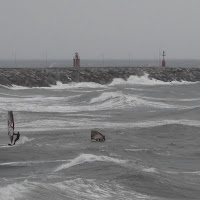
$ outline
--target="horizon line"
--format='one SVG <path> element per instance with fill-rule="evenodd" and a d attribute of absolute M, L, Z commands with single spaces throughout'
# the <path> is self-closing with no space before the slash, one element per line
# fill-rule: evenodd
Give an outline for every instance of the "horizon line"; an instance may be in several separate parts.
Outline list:
<path fill-rule="evenodd" d="M 138 58 L 134 59 L 124 58 L 104 58 L 103 60 L 105 61 L 115 60 L 134 61 L 134 60 L 137 61 L 159 61 L 159 59 L 145 58 Z M 36 58 L 29 59 L 27 58 L 19 58 L 16 60 L 21 61 L 46 61 L 46 59 Z M 165 60 L 167 61 L 168 60 L 200 60 L 200 58 L 166 58 Z M 51 59 L 47 59 L 47 61 L 54 60 L 69 60 L 73 61 L 73 58 L 49 58 Z M 91 58 L 83 58 L 80 60 L 88 60 L 103 61 L 101 60 L 103 59 L 97 58 L 99 59 Z M 13 61 L 13 59 L 7 58 L 0 58 L 0 61 Z"/>

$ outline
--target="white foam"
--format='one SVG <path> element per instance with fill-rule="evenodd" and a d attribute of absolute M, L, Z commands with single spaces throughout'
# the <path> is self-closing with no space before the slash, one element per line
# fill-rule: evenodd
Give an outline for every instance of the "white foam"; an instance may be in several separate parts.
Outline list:
<path fill-rule="evenodd" d="M 160 98 L 148 97 L 142 97 L 140 98 L 154 101 L 170 101 L 175 102 L 173 101 L 178 102 L 189 102 L 193 101 L 191 102 L 196 101 L 200 101 L 200 98 L 185 98 L 187 99 L 182 98 L 176 99 L 178 98 L 166 98 L 168 97 L 164 98 Z"/>
<path fill-rule="evenodd" d="M 29 165 L 33 165 L 47 163 L 54 163 L 61 162 L 65 162 L 68 160 L 45 160 L 41 161 L 39 160 L 36 160 L 32 161 L 22 161 L 14 162 L 0 163 L 0 166 L 19 166 L 23 165 L 24 167 L 24 165 L 28 166 Z"/>
<path fill-rule="evenodd" d="M 5 145 L 0 145 L 0 148 L 11 148 L 13 146 Z"/>
<path fill-rule="evenodd" d="M 64 84 L 58 81 L 57 80 L 57 84 L 55 85 L 51 85 L 51 87 L 47 88 L 45 86 L 45 89 L 67 89 L 82 88 L 105 88 L 106 86 L 93 82 L 81 82 L 77 83 L 73 82 L 68 84 Z"/>
<path fill-rule="evenodd" d="M 32 96 L 21 98 L 22 97 L 16 98 L 10 97 L 0 97 L 0 106 L 2 110 L 8 110 L 8 102 L 9 104 L 9 109 L 17 111 L 36 112 L 59 112 L 61 113 L 68 112 L 93 111 L 101 110 L 116 109 L 132 109 L 135 107 L 147 107 L 161 109 L 184 109 L 193 108 L 190 106 L 182 106 L 178 104 L 174 105 L 164 102 L 160 102 L 154 101 L 158 99 L 156 99 L 140 96 L 132 94 L 125 94 L 122 92 L 116 91 L 118 92 L 104 92 L 98 96 L 93 98 L 88 102 L 82 102 L 77 105 L 70 99 L 77 98 L 81 99 L 81 95 L 75 95 L 67 97 L 46 97 L 41 95 L 39 96 Z"/>
<path fill-rule="evenodd" d="M 39 89 L 56 90 L 61 90 L 70 89 L 87 88 L 104 88 L 107 86 L 103 85 L 93 82 L 81 82 L 75 83 L 77 82 L 73 82 L 66 84 L 61 83 L 63 82 L 58 81 L 57 80 L 56 85 L 51 85 L 48 87 L 28 87 L 16 85 L 13 84 L 11 87 L 7 86 L 2 86 L 8 89 L 15 90 L 20 90 L 35 89 Z"/>
<path fill-rule="evenodd" d="M 154 79 L 155 78 L 150 79 L 148 74 L 146 73 L 142 76 L 137 76 L 133 75 L 131 76 L 126 80 L 119 78 L 114 78 L 112 82 L 108 85 L 103 85 L 93 82 L 81 82 L 75 83 L 77 82 L 73 82 L 66 84 L 61 83 L 63 82 L 58 81 L 57 80 L 56 85 L 52 85 L 49 87 L 27 87 L 15 85 L 12 85 L 12 87 L 6 86 L 1 85 L 2 87 L 13 90 L 18 90 L 35 89 L 62 90 L 66 89 L 91 88 L 107 88 L 108 86 L 123 85 L 167 85 L 172 85 L 191 84 L 195 84 L 199 82 L 195 82 L 181 81 L 182 82 L 176 81 L 166 82 Z"/>
<path fill-rule="evenodd" d="M 115 183 L 108 183 L 107 181 L 101 182 L 97 180 L 91 179 L 87 179 L 78 178 L 74 179 L 68 180 L 61 182 L 52 183 L 38 182 L 33 182 L 26 180 L 22 182 L 18 183 L 11 184 L 4 187 L 0 187 L 0 195 L 2 200 L 26 199 L 33 199 L 33 197 L 37 196 L 37 199 L 42 199 L 45 197 L 52 197 L 52 193 L 55 200 L 56 199 L 81 199 L 96 200 L 119 199 L 138 199 L 143 200 L 152 199 L 151 197 L 134 191 L 134 190 L 127 191 L 124 187 L 119 184 Z M 154 200 L 157 198 L 153 198 Z"/>
<path fill-rule="evenodd" d="M 35 139 L 36 138 L 29 138 L 25 136 L 21 136 L 19 140 L 18 139 L 17 144 L 24 144 L 31 141 Z"/>
<path fill-rule="evenodd" d="M 14 103 L 21 103 L 26 104 L 28 101 L 28 103 L 32 102 L 37 103 L 43 103 L 48 102 L 48 103 L 52 102 L 63 101 L 63 100 L 65 101 L 78 97 L 82 96 L 80 95 L 74 95 L 66 97 L 56 97 L 54 96 L 48 97 L 40 95 L 36 96 L 23 96 L 23 99 L 22 96 L 16 95 L 6 95 L 10 97 L 0 97 L 1 103 L 8 103 L 8 102 L 12 103 L 13 101 L 13 97 L 15 97 L 14 101 L 16 102 Z"/>
<path fill-rule="evenodd" d="M 153 173 L 158 173 L 157 169 L 152 167 L 153 168 L 149 168 L 143 169 L 144 172 Z"/>
<path fill-rule="evenodd" d="M 65 164 L 63 164 L 55 169 L 55 172 L 65 169 L 69 168 L 73 166 L 79 165 L 87 162 L 94 162 L 98 161 L 105 162 L 113 162 L 119 164 L 124 164 L 128 161 L 126 160 L 121 160 L 119 159 L 106 156 L 98 156 L 91 154 L 82 154 L 77 157 L 73 159 L 69 162 Z"/>
<path fill-rule="evenodd" d="M 195 84 L 198 82 L 191 82 L 183 81 L 179 82 L 179 81 L 166 82 L 154 79 L 155 78 L 149 79 L 149 75 L 146 73 L 145 72 L 144 76 L 132 76 L 134 75 L 130 76 L 127 80 L 124 80 L 120 78 L 116 78 L 111 82 L 113 83 L 109 84 L 110 86 L 121 85 L 127 84 L 132 85 L 173 85 L 190 84 Z"/>
<path fill-rule="evenodd" d="M 73 82 L 66 84 L 61 83 L 63 82 L 58 81 L 57 80 L 56 85 L 50 85 L 50 87 L 32 87 L 32 89 L 39 89 L 56 90 L 61 90 L 70 89 L 87 88 L 105 88 L 106 86 L 96 83 L 92 82 L 78 82 L 80 83 Z M 24 89 L 31 89 L 31 88 L 19 86 L 13 85 L 13 87 L 11 89 L 19 90 Z"/>
<path fill-rule="evenodd" d="M 14 85 L 13 83 L 12 87 L 7 87 L 8 89 L 15 90 L 23 90 L 32 89 L 29 87 L 22 86 Z"/>
<path fill-rule="evenodd" d="M 93 98 L 90 102 L 91 106 L 96 103 L 95 108 L 102 109 L 110 108 L 117 109 L 122 108 L 137 107 L 141 106 L 144 107 L 153 107 L 162 109 L 171 108 L 185 108 L 185 107 L 177 105 L 172 105 L 164 103 L 152 101 L 149 101 L 145 100 L 139 96 L 130 94 L 128 95 L 121 92 L 104 92 L 98 97 Z"/>
<path fill-rule="evenodd" d="M 22 199 L 23 197 L 22 193 L 27 189 L 24 185 L 23 187 L 23 184 L 13 183 L 15 184 L 11 184 L 3 187 L 0 187 L 0 199 L 3 200 L 9 200 Z"/>
<path fill-rule="evenodd" d="M 146 195 L 142 194 L 141 194 L 132 190 L 133 191 L 126 191 L 122 186 L 118 184 L 112 185 L 105 182 L 100 184 L 98 184 L 96 180 L 89 179 L 85 180 L 84 180 L 80 178 L 76 178 L 78 179 L 66 181 L 54 184 L 51 185 L 61 190 L 64 194 L 67 190 L 68 195 L 66 195 L 74 198 L 72 199 L 93 199 L 97 200 L 118 199 L 136 199 L 145 200 L 150 199 L 152 198 Z"/>
<path fill-rule="evenodd" d="M 123 96 L 124 95 L 120 92 L 105 92 L 103 93 L 99 96 L 92 99 L 91 99 L 90 103 L 97 103 L 106 101 L 110 99 L 113 99 L 118 98 Z"/>
<path fill-rule="evenodd" d="M 195 175 L 196 177 L 196 175 L 200 176 L 200 171 L 187 171 L 183 172 L 175 171 L 162 171 L 169 174 L 188 174 Z"/>
<path fill-rule="evenodd" d="M 14 146 L 12 146 L 13 147 L 23 144 L 24 144 L 31 141 L 35 139 L 36 138 L 29 138 L 25 136 L 20 136 L 20 138 L 17 142 L 16 140 L 16 145 Z M 1 145 L 0 148 L 3 148 L 12 147 L 7 145 Z"/>

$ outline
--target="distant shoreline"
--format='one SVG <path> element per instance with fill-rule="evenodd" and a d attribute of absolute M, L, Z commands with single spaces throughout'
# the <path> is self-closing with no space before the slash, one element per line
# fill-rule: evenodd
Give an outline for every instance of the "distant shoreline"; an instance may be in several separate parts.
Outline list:
<path fill-rule="evenodd" d="M 176 81 L 186 81 L 193 82 L 200 81 L 200 68 L 187 68 L 157 67 L 82 67 L 78 68 L 69 67 L 65 68 L 0 68 L 0 84 L 8 86 L 16 85 L 30 87 L 48 87 L 51 85 L 55 85 L 57 81 L 59 81 L 65 84 L 73 82 L 93 82 L 101 84 L 108 84 L 112 82 L 114 78 L 121 78 L 127 80 L 131 75 L 138 76 L 142 76 L 148 74 L 150 79 L 155 78 L 153 79 L 160 80 L 165 82 Z"/>

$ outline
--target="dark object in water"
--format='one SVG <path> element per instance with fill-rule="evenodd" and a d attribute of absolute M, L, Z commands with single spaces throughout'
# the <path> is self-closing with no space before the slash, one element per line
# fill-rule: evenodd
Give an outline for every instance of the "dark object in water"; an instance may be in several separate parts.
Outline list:
<path fill-rule="evenodd" d="M 91 133 L 91 141 L 97 141 L 104 142 L 105 140 L 105 136 L 101 133 L 96 130 L 92 130 Z"/>

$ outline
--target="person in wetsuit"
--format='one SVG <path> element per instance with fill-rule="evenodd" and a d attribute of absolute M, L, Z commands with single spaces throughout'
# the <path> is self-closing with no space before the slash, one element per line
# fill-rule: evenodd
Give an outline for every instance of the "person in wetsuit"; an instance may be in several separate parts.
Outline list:
<path fill-rule="evenodd" d="M 12 145 L 15 145 L 16 141 L 18 141 L 20 137 L 19 130 L 16 135 L 16 133 L 12 134 L 17 136 L 15 140 L 14 139 L 14 144 Z"/>

